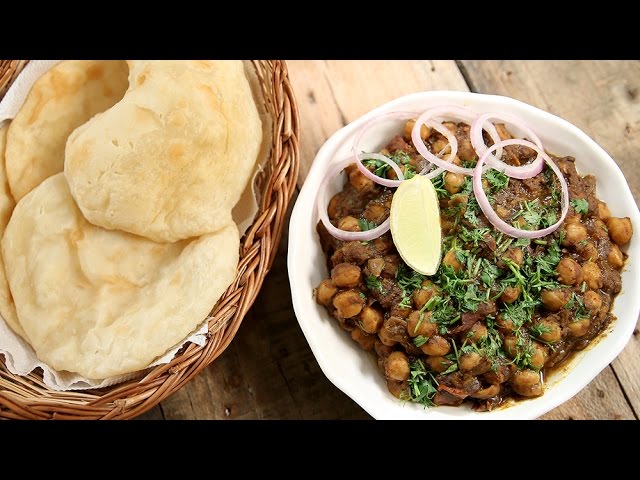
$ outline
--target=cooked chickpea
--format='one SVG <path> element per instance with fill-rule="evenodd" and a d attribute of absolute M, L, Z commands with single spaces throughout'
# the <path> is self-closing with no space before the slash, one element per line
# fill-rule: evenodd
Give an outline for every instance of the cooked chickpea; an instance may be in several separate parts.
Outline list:
<path fill-rule="evenodd" d="M 331 272 L 331 278 L 338 287 L 349 288 L 355 287 L 360 283 L 362 276 L 361 270 L 358 266 L 348 263 L 340 263 L 333 268 Z"/>
<path fill-rule="evenodd" d="M 504 317 L 505 316 L 500 312 L 496 318 L 496 325 L 498 329 L 504 332 L 512 332 L 516 330 L 516 327 L 512 320 Z"/>
<path fill-rule="evenodd" d="M 518 342 L 516 335 L 505 335 L 503 341 L 503 348 L 506 355 L 510 358 L 516 358 L 519 349 L 517 344 Z"/>
<path fill-rule="evenodd" d="M 585 335 L 588 331 L 591 323 L 590 319 L 586 318 L 582 318 L 573 322 L 572 322 L 567 325 L 568 334 L 572 337 L 581 337 Z"/>
<path fill-rule="evenodd" d="M 409 388 L 407 382 L 399 382 L 394 380 L 388 379 L 387 382 L 387 386 L 390 393 L 395 397 L 399 399 L 409 399 Z"/>
<path fill-rule="evenodd" d="M 452 249 L 447 252 L 442 261 L 443 264 L 451 266 L 456 272 L 460 272 L 463 266 L 457 258 L 456 255 L 455 250 Z"/>
<path fill-rule="evenodd" d="M 449 121 L 447 121 L 442 123 L 442 125 L 446 127 L 450 132 L 455 133 L 457 129 L 457 126 L 455 122 Z"/>
<path fill-rule="evenodd" d="M 596 263 L 592 261 L 589 261 L 582 265 L 583 279 L 589 288 L 595 290 L 601 288 L 603 284 L 602 272 Z"/>
<path fill-rule="evenodd" d="M 322 305 L 327 306 L 330 304 L 333 298 L 337 291 L 337 288 L 335 284 L 332 279 L 324 279 L 320 284 L 316 290 L 316 302 Z"/>
<path fill-rule="evenodd" d="M 569 301 L 571 297 L 571 292 L 567 289 L 556 289 L 552 290 L 543 290 L 541 293 L 541 300 L 546 309 L 550 311 L 555 312 L 561 310 Z"/>
<path fill-rule="evenodd" d="M 506 287 L 500 297 L 501 301 L 506 304 L 510 304 L 516 301 L 519 297 L 521 293 L 521 287 Z"/>
<path fill-rule="evenodd" d="M 424 280 L 421 285 L 421 288 L 415 290 L 413 294 L 413 304 L 416 309 L 421 309 L 433 296 L 437 294 L 437 288 L 431 280 Z"/>
<path fill-rule="evenodd" d="M 572 223 L 564 225 L 564 236 L 562 244 L 564 246 L 574 246 L 586 239 L 587 239 L 587 230 L 585 226 L 581 223 Z"/>
<path fill-rule="evenodd" d="M 398 351 L 393 351 L 385 360 L 385 374 L 388 379 L 399 381 L 404 381 L 409 378 L 410 372 L 409 360 L 405 353 Z"/>
<path fill-rule="evenodd" d="M 394 350 L 394 346 L 388 346 L 383 343 L 382 343 L 379 339 L 375 341 L 375 346 L 374 344 L 375 351 L 378 356 L 383 358 L 383 359 L 390 355 Z"/>
<path fill-rule="evenodd" d="M 497 215 L 503 220 L 506 220 L 510 215 L 510 213 L 508 209 L 500 205 L 498 205 L 495 210 Z"/>
<path fill-rule="evenodd" d="M 374 189 L 374 182 L 363 174 L 356 168 L 349 173 L 349 182 L 357 191 L 362 192 Z"/>
<path fill-rule="evenodd" d="M 392 346 L 408 338 L 406 331 L 406 321 L 401 318 L 395 317 L 389 317 L 384 323 L 378 333 L 380 339 L 386 346 Z"/>
<path fill-rule="evenodd" d="M 548 347 L 537 342 L 532 342 L 532 346 L 531 355 L 530 365 L 533 369 L 538 370 L 542 369 L 548 357 L 549 351 Z"/>
<path fill-rule="evenodd" d="M 611 243 L 609 251 L 607 258 L 608 262 L 615 268 L 622 268 L 624 265 L 624 255 L 620 249 L 615 243 Z"/>
<path fill-rule="evenodd" d="M 539 321 L 534 325 L 534 329 L 539 333 L 535 336 L 541 340 L 550 343 L 555 343 L 561 340 L 562 336 L 562 330 L 558 322 L 549 318 L 547 318 Z"/>
<path fill-rule="evenodd" d="M 590 290 L 585 292 L 583 296 L 583 302 L 585 307 L 590 311 L 592 315 L 596 315 L 600 310 L 602 306 L 602 298 L 600 294 L 594 291 Z"/>
<path fill-rule="evenodd" d="M 449 194 L 455 194 L 459 192 L 462 188 L 464 181 L 464 176 L 460 174 L 447 171 L 444 176 L 444 186 Z"/>
<path fill-rule="evenodd" d="M 449 145 L 448 141 L 443 137 L 436 139 L 432 144 L 432 150 L 437 154 L 441 153 L 447 151 L 445 150 Z"/>
<path fill-rule="evenodd" d="M 332 197 L 329 203 L 327 210 L 328 215 L 331 220 L 333 220 L 337 217 L 342 200 L 342 196 L 340 192 Z"/>
<path fill-rule="evenodd" d="M 378 203 L 371 203 L 364 209 L 363 215 L 366 219 L 377 224 L 382 224 L 388 215 L 388 210 L 382 205 Z"/>
<path fill-rule="evenodd" d="M 450 366 L 454 364 L 453 360 L 450 360 L 443 356 L 426 356 L 426 362 L 430 369 L 437 373 L 441 373 L 447 370 Z"/>
<path fill-rule="evenodd" d="M 627 244 L 630 240 L 632 236 L 633 232 L 632 225 L 629 217 L 619 218 L 613 217 L 610 218 L 608 223 L 609 235 L 612 240 L 617 244 L 621 246 Z"/>
<path fill-rule="evenodd" d="M 406 140 L 411 140 L 412 136 L 412 131 L 416 123 L 416 119 L 411 119 L 406 122 L 403 131 L 403 135 Z M 423 124 L 420 129 L 420 136 L 424 142 L 431 134 L 431 129 Z"/>
<path fill-rule="evenodd" d="M 422 312 L 415 310 L 410 315 L 407 322 L 407 331 L 412 338 L 420 335 L 427 338 L 437 333 L 437 324 L 431 322 L 431 312 Z"/>
<path fill-rule="evenodd" d="M 469 395 L 473 398 L 480 399 L 487 399 L 495 397 L 499 394 L 501 390 L 501 386 L 498 384 L 494 384 L 479 390 L 476 392 Z"/>
<path fill-rule="evenodd" d="M 606 222 L 611 218 L 611 213 L 608 207 L 604 202 L 598 201 L 597 214 L 598 218 L 603 221 Z"/>
<path fill-rule="evenodd" d="M 469 353 L 465 353 L 459 356 L 459 366 L 461 371 L 466 372 L 470 371 L 479 366 L 483 362 L 483 357 L 479 353 L 475 352 L 471 352 Z"/>
<path fill-rule="evenodd" d="M 573 259 L 568 257 L 565 257 L 561 259 L 556 268 L 556 272 L 558 273 L 558 281 L 566 285 L 573 285 L 582 282 L 582 270 L 579 264 Z"/>
<path fill-rule="evenodd" d="M 357 342 L 364 350 L 368 351 L 372 351 L 374 350 L 376 338 L 375 335 L 370 335 L 364 332 L 359 328 L 354 328 L 351 332 L 351 336 L 353 340 Z"/>
<path fill-rule="evenodd" d="M 466 335 L 466 338 L 472 343 L 477 343 L 488 335 L 487 327 L 483 323 L 479 321 L 474 324 L 469 330 Z"/>
<path fill-rule="evenodd" d="M 398 317 L 403 319 L 407 319 L 410 315 L 412 313 L 412 309 L 408 308 L 405 308 L 399 305 L 395 305 L 397 306 L 392 307 L 390 311 L 389 312 L 389 317 L 393 316 Z"/>
<path fill-rule="evenodd" d="M 350 318 L 359 314 L 364 306 L 364 300 L 357 291 L 352 290 L 348 290 L 337 294 L 336 294 L 333 300 L 333 304 L 338 315 L 343 318 Z"/>
<path fill-rule="evenodd" d="M 587 243 L 577 245 L 576 249 L 582 258 L 586 260 L 594 260 L 598 258 L 599 254 L 594 242 L 590 241 L 585 242 Z"/>
<path fill-rule="evenodd" d="M 391 347 L 395 346 L 397 343 L 389 332 L 389 331 L 383 328 L 382 327 L 378 333 L 379 340 L 386 346 Z"/>
<path fill-rule="evenodd" d="M 565 219 L 565 224 L 574 223 L 580 223 L 582 219 L 582 215 L 580 214 L 574 213 L 570 213 L 573 211 L 571 210 L 570 209 Z"/>
<path fill-rule="evenodd" d="M 532 396 L 538 396 L 542 394 L 544 389 L 542 383 L 541 378 L 539 373 L 534 370 L 527 369 L 516 371 L 510 381 L 511 384 L 515 392 L 523 396 L 531 397 Z"/>
<path fill-rule="evenodd" d="M 369 306 L 365 306 L 359 316 L 360 323 L 361 327 L 366 333 L 373 334 L 377 333 L 383 325 L 384 317 L 382 312 L 375 308 Z"/>
<path fill-rule="evenodd" d="M 484 380 L 492 384 L 500 384 L 506 382 L 510 378 L 511 374 L 511 368 L 507 365 L 499 364 L 495 370 L 491 369 L 487 372 L 483 374 Z"/>
<path fill-rule="evenodd" d="M 420 348 L 426 355 L 443 356 L 449 353 L 451 347 L 447 339 L 443 337 L 438 335 L 434 335 L 428 339 L 427 343 L 426 343 Z"/>
<path fill-rule="evenodd" d="M 338 221 L 337 227 L 342 230 L 347 231 L 357 232 L 361 231 L 360 223 L 359 223 L 358 219 L 352 216 L 345 216 Z"/>
<path fill-rule="evenodd" d="M 503 256 L 507 258 L 519 266 L 521 266 L 523 262 L 524 257 L 523 250 L 520 248 L 509 248 Z"/>

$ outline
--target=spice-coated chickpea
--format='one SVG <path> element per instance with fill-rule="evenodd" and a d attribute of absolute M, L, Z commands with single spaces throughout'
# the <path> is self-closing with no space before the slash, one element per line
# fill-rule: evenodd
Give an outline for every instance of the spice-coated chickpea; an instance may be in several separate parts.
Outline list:
<path fill-rule="evenodd" d="M 566 285 L 573 285 L 582 282 L 582 270 L 579 264 L 573 258 L 565 257 L 561 259 L 556 268 L 556 272 L 558 273 L 558 281 Z"/>
<path fill-rule="evenodd" d="M 408 357 L 405 353 L 398 351 L 393 351 L 385 360 L 385 374 L 388 379 L 392 379 L 398 381 L 404 381 L 408 379 L 410 374 L 410 369 Z"/>
<path fill-rule="evenodd" d="M 411 140 L 412 136 L 412 131 L 416 123 L 416 119 L 411 119 L 406 122 L 403 131 L 403 135 L 406 140 Z M 420 136 L 424 142 L 431 134 L 431 129 L 423 124 L 420 129 Z"/>
<path fill-rule="evenodd" d="M 511 384 L 515 392 L 523 396 L 529 397 L 542 395 L 543 391 L 544 391 L 540 375 L 539 373 L 529 369 L 516 371 L 510 381 Z"/>
<path fill-rule="evenodd" d="M 359 223 L 358 219 L 352 216 L 345 216 L 338 221 L 337 227 L 341 230 L 355 232 L 361 231 L 360 223 Z"/>
<path fill-rule="evenodd" d="M 447 171 L 444 176 L 444 188 L 451 194 L 455 194 L 459 192 L 462 188 L 464 181 L 464 176 L 460 174 Z"/>
<path fill-rule="evenodd" d="M 586 318 L 582 318 L 568 324 L 567 328 L 569 336 L 574 337 L 581 337 L 585 335 L 588 331 L 591 324 L 590 319 Z"/>
<path fill-rule="evenodd" d="M 333 304 L 338 315 L 343 318 L 350 318 L 359 314 L 364 306 L 364 299 L 361 297 L 359 292 L 352 290 L 348 290 L 337 294 L 336 294 L 333 300 Z"/>
<path fill-rule="evenodd" d="M 365 306 L 359 316 L 360 323 L 361 327 L 366 333 L 373 334 L 377 333 L 383 325 L 384 317 L 382 312 L 375 308 L 370 306 Z"/>
<path fill-rule="evenodd" d="M 364 350 L 369 351 L 373 351 L 375 346 L 376 336 L 368 334 L 364 332 L 359 328 L 354 328 L 351 332 L 351 336 L 353 340 L 357 342 Z"/>
<path fill-rule="evenodd" d="M 422 336 L 427 338 L 437 333 L 437 324 L 431 322 L 431 311 L 422 312 L 415 310 L 409 315 L 407 323 L 407 331 L 411 337 Z"/>
<path fill-rule="evenodd" d="M 546 309 L 550 311 L 555 312 L 561 310 L 569 301 L 571 297 L 571 292 L 567 289 L 556 289 L 552 290 L 543 290 L 541 293 L 541 300 Z"/>
<path fill-rule="evenodd" d="M 585 307 L 590 311 L 592 315 L 596 315 L 600 310 L 602 306 L 602 298 L 600 294 L 592 290 L 590 290 L 585 292 L 583 296 L 583 302 Z"/>
<path fill-rule="evenodd" d="M 324 279 L 320 284 L 316 290 L 316 302 L 322 305 L 327 306 L 330 304 L 333 298 L 337 291 L 337 287 L 332 279 Z"/>
<path fill-rule="evenodd" d="M 607 258 L 608 262 L 615 268 L 622 268 L 624 265 L 624 255 L 620 249 L 615 243 L 611 243 Z"/>
<path fill-rule="evenodd" d="M 564 246 L 574 246 L 586 239 L 588 233 L 586 227 L 581 223 L 571 223 L 565 225 L 563 229 L 564 233 L 564 236 L 562 244 Z"/>
<path fill-rule="evenodd" d="M 423 352 L 427 355 L 439 356 L 443 356 L 449 353 L 451 347 L 447 339 L 439 335 L 435 335 L 430 337 L 426 343 L 420 347 Z"/>
<path fill-rule="evenodd" d="M 347 288 L 351 288 L 356 286 L 361 282 L 362 274 L 359 266 L 348 263 L 340 263 L 333 268 L 331 272 L 331 278 L 338 287 Z"/>
<path fill-rule="evenodd" d="M 633 234 L 633 230 L 631 222 L 629 217 L 621 218 L 613 217 L 608 220 L 609 237 L 617 244 L 621 246 L 627 244 L 630 240 Z"/>
<path fill-rule="evenodd" d="M 603 281 L 602 274 L 601 270 L 595 262 L 590 261 L 585 263 L 582 267 L 583 279 L 586 283 L 590 289 L 596 290 L 603 287 Z"/>

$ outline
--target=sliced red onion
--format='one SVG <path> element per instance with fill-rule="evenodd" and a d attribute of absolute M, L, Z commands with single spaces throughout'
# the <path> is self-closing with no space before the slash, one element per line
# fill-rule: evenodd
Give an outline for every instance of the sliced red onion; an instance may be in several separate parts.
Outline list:
<path fill-rule="evenodd" d="M 490 120 L 500 120 L 513 125 L 525 132 L 525 135 L 532 140 L 539 149 L 543 149 L 542 143 L 536 134 L 520 120 L 510 114 L 487 112 L 477 117 L 471 126 L 470 133 L 471 142 L 478 155 L 482 155 L 487 151 L 487 147 L 482 136 L 482 129 L 490 130 L 486 123 Z M 486 160 L 486 164 L 490 167 L 500 171 L 513 178 L 522 179 L 531 178 L 541 171 L 544 165 L 544 161 L 542 155 L 536 150 L 538 153 L 537 157 L 531 163 L 521 166 L 515 166 L 506 164 L 498 158 L 502 155 L 502 147 L 495 155 L 490 155 Z M 499 142 L 499 138 L 493 137 L 490 132 L 494 144 Z M 490 128 L 497 132 L 494 126 L 489 122 Z M 525 144 L 518 143 L 520 146 Z"/>
<path fill-rule="evenodd" d="M 398 177 L 398 179 L 404 179 L 402 171 L 394 161 L 384 155 L 376 153 L 365 153 L 355 156 L 354 162 L 362 174 L 374 182 L 387 187 L 398 187 L 403 180 L 399 180 L 387 179 L 376 175 L 364 166 L 363 161 L 369 159 L 379 160 L 385 163 L 391 167 Z"/>
<path fill-rule="evenodd" d="M 549 156 L 545 153 L 543 149 L 532 143 L 525 140 L 510 139 L 497 143 L 487 149 L 479 159 L 474 170 L 473 181 L 473 186 L 474 194 L 481 209 L 486 217 L 493 226 L 500 231 L 512 237 L 519 238 L 539 238 L 548 235 L 558 229 L 563 222 L 567 214 L 569 205 L 569 193 L 567 184 L 561 171 Z M 482 186 L 482 168 L 484 163 L 494 150 L 513 144 L 514 141 L 522 142 L 520 144 L 532 149 L 538 153 L 539 157 L 543 159 L 555 173 L 558 178 L 561 185 L 562 192 L 561 203 L 562 209 L 560 219 L 554 224 L 544 229 L 538 230 L 523 230 L 512 226 L 502 220 L 492 208 Z"/>
<path fill-rule="evenodd" d="M 376 175 L 365 166 L 362 161 L 371 158 L 381 160 L 391 166 L 399 179 L 404 179 L 400 170 L 396 163 L 387 157 L 380 154 L 361 154 L 358 147 L 365 133 L 373 126 L 384 120 L 394 119 L 395 120 L 407 120 L 418 117 L 419 113 L 415 112 L 399 112 L 390 112 L 374 117 L 365 124 L 358 133 L 354 140 L 352 151 L 355 161 L 357 167 L 361 173 L 374 182 L 387 187 L 398 187 L 402 180 L 385 179 Z"/>
<path fill-rule="evenodd" d="M 320 185 L 317 196 L 317 206 L 319 217 L 327 230 L 332 236 L 340 240 L 347 241 L 368 241 L 379 237 L 388 231 L 390 227 L 390 219 L 388 218 L 380 225 L 373 229 L 361 232 L 351 232 L 339 229 L 332 224 L 328 216 L 327 209 L 328 205 L 327 194 L 330 181 L 342 171 L 345 167 L 354 162 L 354 158 L 348 158 L 332 164 L 328 170 Z M 403 174 L 399 170 L 399 177 L 400 181 L 404 180 Z"/>
<path fill-rule="evenodd" d="M 428 161 L 445 170 L 466 175 L 473 175 L 473 169 L 461 167 L 452 163 L 457 153 L 458 146 L 456 137 L 450 130 L 440 123 L 439 124 L 430 118 L 439 115 L 447 114 L 446 107 L 436 107 L 426 111 L 419 116 L 414 125 L 411 135 L 412 140 L 417 151 Z M 436 130 L 444 136 L 449 143 L 450 152 L 448 157 L 445 161 L 429 151 L 421 137 L 420 133 L 422 125 L 425 125 Z"/>

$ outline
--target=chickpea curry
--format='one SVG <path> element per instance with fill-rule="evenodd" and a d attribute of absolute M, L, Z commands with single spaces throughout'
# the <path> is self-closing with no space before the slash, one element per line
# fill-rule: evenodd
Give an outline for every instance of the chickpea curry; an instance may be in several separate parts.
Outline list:
<path fill-rule="evenodd" d="M 496 408 L 508 400 L 543 395 L 545 376 L 568 359 L 572 352 L 586 348 L 612 321 L 611 306 L 621 287 L 621 272 L 627 256 L 620 248 L 630 241 L 632 228 L 629 218 L 616 218 L 596 195 L 596 178 L 577 174 L 574 157 L 552 157 L 568 186 L 569 208 L 561 225 L 553 233 L 539 238 L 514 238 L 491 226 L 473 194 L 472 177 L 446 170 L 431 179 L 439 198 L 443 257 L 435 275 L 428 277 L 409 268 L 397 253 L 390 231 L 368 241 L 339 240 L 319 221 L 317 229 L 330 274 L 315 290 L 316 299 L 359 346 L 372 353 L 392 395 L 428 406 L 469 404 L 480 412 Z M 523 230 L 543 229 L 559 221 L 561 184 L 547 164 L 538 175 L 520 181 L 494 169 L 487 169 L 482 176 L 482 187 L 500 219 Z M 387 220 L 395 188 L 378 185 L 352 164 L 344 168 L 349 180 L 329 202 L 328 217 L 334 227 L 351 232 L 369 231 Z M 403 134 L 397 134 L 381 152 L 399 166 L 406 180 L 424 170 L 426 160 L 410 143 L 416 120 L 407 121 Z M 457 139 L 456 165 L 473 169 L 479 157 L 471 143 L 469 123 L 446 122 L 442 123 Z M 510 165 L 525 165 L 536 156 L 536 151 L 521 145 L 504 146 L 503 161 Z M 434 154 L 441 154 L 450 142 L 440 132 L 422 125 L 419 131 L 425 146 Z M 365 159 L 362 164 L 380 178 L 398 178 L 388 164 L 375 159 Z M 494 125 L 501 140 L 513 138 L 503 123 Z M 487 146 L 493 142 L 484 132 Z"/>

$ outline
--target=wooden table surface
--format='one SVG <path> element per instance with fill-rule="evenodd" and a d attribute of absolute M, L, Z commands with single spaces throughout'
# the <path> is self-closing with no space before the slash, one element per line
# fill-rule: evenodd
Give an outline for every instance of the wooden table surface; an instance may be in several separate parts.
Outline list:
<path fill-rule="evenodd" d="M 299 107 L 301 122 L 301 171 L 298 185 L 302 184 L 319 147 L 336 130 L 373 108 L 401 95 L 424 90 L 457 90 L 506 95 L 544 109 L 575 124 L 598 142 L 618 163 L 627 177 L 637 203 L 640 196 L 640 61 L 289 61 L 289 68 Z M 286 266 L 287 236 L 285 232 L 274 264 L 252 309 L 244 320 L 234 341 L 224 354 L 191 382 L 141 418 L 158 419 L 370 419 L 360 407 L 330 383 L 322 373 L 299 327 L 292 309 Z M 546 419 L 637 419 L 640 414 L 640 331 L 638 327 L 624 352 L 577 396 L 542 417 Z"/>

